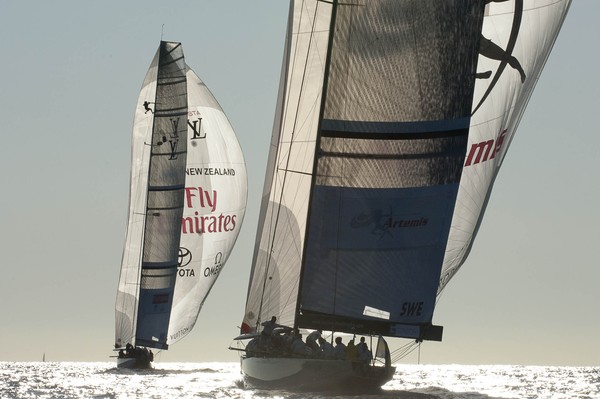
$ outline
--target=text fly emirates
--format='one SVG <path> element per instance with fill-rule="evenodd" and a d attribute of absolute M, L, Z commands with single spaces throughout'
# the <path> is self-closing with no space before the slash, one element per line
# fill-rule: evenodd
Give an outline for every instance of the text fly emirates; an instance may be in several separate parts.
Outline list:
<path fill-rule="evenodd" d="M 200 215 L 200 211 L 196 210 L 193 215 L 184 215 L 182 219 L 182 234 L 200 234 L 225 232 L 234 231 L 236 224 L 237 215 L 225 215 L 222 213 L 216 216 L 214 213 L 217 207 L 217 190 L 210 191 L 204 190 L 200 187 L 185 187 L 185 203 L 186 209 L 210 209 L 211 214 L 205 215 Z"/>

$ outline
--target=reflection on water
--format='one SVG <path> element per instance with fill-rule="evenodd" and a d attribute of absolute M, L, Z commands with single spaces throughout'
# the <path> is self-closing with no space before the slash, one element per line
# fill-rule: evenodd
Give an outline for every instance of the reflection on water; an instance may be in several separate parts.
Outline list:
<path fill-rule="evenodd" d="M 242 399 L 285 398 L 293 399 L 358 398 L 351 395 L 325 395 L 321 393 L 295 393 L 245 389 L 242 380 L 238 363 L 157 363 L 152 370 L 129 370 L 117 369 L 114 363 L 37 362 L 0 362 L 0 398 L 157 398 L 238 398 Z M 359 397 L 373 399 L 383 398 L 414 399 L 482 399 L 499 398 L 600 399 L 600 368 L 587 367 L 476 366 L 397 365 L 397 372 L 392 381 L 379 393 Z"/>

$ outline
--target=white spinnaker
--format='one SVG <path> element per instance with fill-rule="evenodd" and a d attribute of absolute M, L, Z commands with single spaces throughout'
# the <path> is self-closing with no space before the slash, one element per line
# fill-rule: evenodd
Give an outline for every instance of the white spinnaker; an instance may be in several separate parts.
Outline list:
<path fill-rule="evenodd" d="M 478 79 L 475 86 L 475 93 L 473 105 L 474 112 L 471 122 L 465 165 L 461 179 L 456 206 L 442 270 L 438 295 L 460 267 L 467 257 L 482 219 L 494 181 L 515 133 L 528 101 L 537 83 L 567 13 L 571 0 L 529 0 L 523 2 L 522 18 L 512 54 L 521 66 L 526 76 L 523 83 L 518 69 L 508 64 L 495 85 L 478 109 L 477 108 L 489 87 L 500 62 L 480 55 L 478 59 L 478 72 L 492 71 L 492 75 L 487 79 Z M 487 4 L 483 27 L 483 37 L 490 40 L 504 49 L 510 44 L 510 36 L 518 0 Z"/>
<path fill-rule="evenodd" d="M 287 39 L 283 65 L 282 79 L 278 102 L 283 108 L 278 109 L 272 139 L 265 188 L 264 192 L 249 290 L 243 322 L 244 327 L 255 328 L 260 322 L 268 320 L 275 314 L 280 324 L 294 325 L 301 259 L 304 243 L 312 171 L 328 42 L 332 6 L 326 2 L 308 1 L 294 1 L 290 10 Z"/>
<path fill-rule="evenodd" d="M 136 310 L 138 305 L 139 285 L 141 266 L 141 259 L 142 241 L 146 208 L 146 192 L 150 151 L 150 146 L 144 144 L 151 142 L 153 114 L 144 110 L 140 105 L 145 101 L 155 98 L 159 55 L 159 49 L 153 59 L 143 82 L 137 102 L 134 119 L 132 137 L 132 158 L 130 181 L 130 193 L 127 232 L 123 253 L 121 271 L 116 302 L 115 326 L 116 330 L 115 345 L 122 347 L 127 343 L 135 344 Z"/>
<path fill-rule="evenodd" d="M 234 131 L 224 112 L 210 91 L 197 75 L 188 67 L 187 71 L 188 93 L 188 151 L 186 171 L 186 194 L 180 246 L 180 263 L 175 289 L 173 306 L 169 325 L 168 344 L 173 344 L 188 334 L 193 327 L 203 304 L 231 252 L 240 231 L 246 207 L 247 193 L 247 174 L 243 154 Z"/>

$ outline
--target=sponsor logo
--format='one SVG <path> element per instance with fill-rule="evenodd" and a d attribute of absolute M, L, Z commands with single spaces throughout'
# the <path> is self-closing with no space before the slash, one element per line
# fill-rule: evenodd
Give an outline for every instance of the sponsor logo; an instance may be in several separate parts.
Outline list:
<path fill-rule="evenodd" d="M 205 168 L 199 167 L 193 168 L 186 168 L 186 175 L 191 176 L 199 175 L 211 176 L 222 175 L 231 176 L 235 176 L 235 169 L 231 168 L 221 168 L 203 167 Z"/>
<path fill-rule="evenodd" d="M 203 118 L 199 117 L 193 120 L 189 119 L 188 120 L 188 126 L 190 130 L 191 128 L 191 140 L 195 140 L 202 139 L 206 138 L 206 133 L 202 128 L 202 119 Z M 194 145 L 193 141 L 191 145 Z"/>
<path fill-rule="evenodd" d="M 207 267 L 204 270 L 204 277 L 209 277 L 213 276 L 216 278 L 220 272 L 223 266 L 222 262 L 223 254 L 220 252 L 218 252 L 215 257 L 214 264 L 213 266 Z"/>
<path fill-rule="evenodd" d="M 424 217 L 410 218 L 411 219 L 402 218 L 398 218 L 390 211 L 388 214 L 379 209 L 368 212 L 364 212 L 352 218 L 350 225 L 353 228 L 371 228 L 371 233 L 382 238 L 385 236 L 393 237 L 393 229 L 415 228 L 425 226 L 428 224 L 428 219 Z"/>
<path fill-rule="evenodd" d="M 192 259 L 192 254 L 190 250 L 184 247 L 180 247 L 178 257 L 178 268 L 177 273 L 179 277 L 194 277 L 195 273 L 193 268 L 184 268 L 191 263 Z"/>
<path fill-rule="evenodd" d="M 171 341 L 174 340 L 178 339 L 187 334 L 191 329 L 191 327 L 187 326 L 184 327 L 175 333 L 170 335 L 169 338 Z"/>
<path fill-rule="evenodd" d="M 478 143 L 472 144 L 465 162 L 465 167 L 484 162 L 494 158 L 497 153 L 501 150 L 507 131 L 505 128 L 499 135 L 496 140 L 492 139 Z"/>
<path fill-rule="evenodd" d="M 186 266 L 191 262 L 192 258 L 192 254 L 190 250 L 186 248 L 182 247 L 179 248 L 178 261 L 178 267 L 182 267 Z"/>
<path fill-rule="evenodd" d="M 237 215 L 228 215 L 223 213 L 215 214 L 218 202 L 217 190 L 208 191 L 200 187 L 185 187 L 185 206 L 189 209 L 209 209 L 211 214 L 201 216 L 199 211 L 195 211 L 192 216 L 184 216 L 182 219 L 182 234 L 199 234 L 229 232 L 235 230 L 237 223 Z"/>
<path fill-rule="evenodd" d="M 169 133 L 169 137 L 164 133 L 156 144 L 157 146 L 161 146 L 164 144 L 169 144 L 171 152 L 169 160 L 174 160 L 178 159 L 177 148 L 179 140 L 178 134 L 178 130 L 179 119 L 170 119 L 172 131 Z"/>

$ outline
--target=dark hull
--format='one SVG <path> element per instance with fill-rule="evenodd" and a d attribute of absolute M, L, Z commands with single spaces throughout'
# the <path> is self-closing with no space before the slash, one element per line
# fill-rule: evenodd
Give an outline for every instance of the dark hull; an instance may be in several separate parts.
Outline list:
<path fill-rule="evenodd" d="M 292 391 L 314 391 L 347 392 L 357 393 L 362 392 L 378 392 L 382 386 L 393 378 L 395 367 L 378 367 L 339 360 L 313 359 L 303 358 L 269 358 L 251 357 L 242 359 L 242 369 L 245 383 L 255 388 L 264 389 L 282 389 Z"/>
<path fill-rule="evenodd" d="M 151 362 L 148 358 L 130 357 L 122 357 L 124 358 L 119 357 L 117 360 L 117 368 L 122 369 L 152 369 Z"/>

